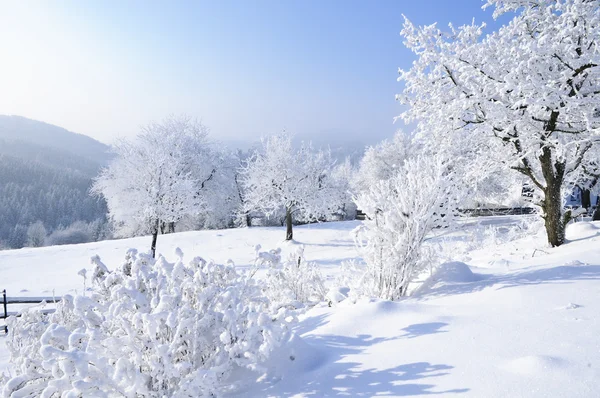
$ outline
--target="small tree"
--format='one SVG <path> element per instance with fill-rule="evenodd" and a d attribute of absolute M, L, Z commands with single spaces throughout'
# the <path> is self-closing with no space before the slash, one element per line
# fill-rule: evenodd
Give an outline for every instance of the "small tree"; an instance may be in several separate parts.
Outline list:
<path fill-rule="evenodd" d="M 27 234 L 28 244 L 29 247 L 40 247 L 44 246 L 46 238 L 47 232 L 42 222 L 39 220 L 29 226 L 27 230 Z"/>
<path fill-rule="evenodd" d="M 92 194 L 101 195 L 106 199 L 110 216 L 122 235 L 148 233 L 152 234 L 151 255 L 155 255 L 157 238 L 162 226 L 179 221 L 184 216 L 197 214 L 207 207 L 204 195 L 207 189 L 207 185 L 216 172 L 210 147 L 207 138 L 207 129 L 200 123 L 185 116 L 167 118 L 160 123 L 152 123 L 142 129 L 136 140 L 119 142 L 114 148 L 117 156 L 109 166 L 103 170 L 95 180 L 91 190 Z"/>
<path fill-rule="evenodd" d="M 241 171 L 245 211 L 258 211 L 270 216 L 283 208 L 285 212 L 286 240 L 293 240 L 292 222 L 294 218 L 307 221 L 315 221 L 334 212 L 343 206 L 343 194 L 330 173 L 334 164 L 328 151 L 313 151 L 311 144 L 304 144 L 297 150 L 293 149 L 291 136 L 284 133 L 279 135 L 273 135 L 262 141 L 262 150 L 255 153 L 253 157 L 242 167 Z"/>
<path fill-rule="evenodd" d="M 449 221 L 453 214 L 455 199 L 453 176 L 446 163 L 435 157 L 419 157 L 405 160 L 398 168 L 396 174 L 388 179 L 371 184 L 369 188 L 358 196 L 355 200 L 360 209 L 364 211 L 367 217 L 362 226 L 356 230 L 356 239 L 367 267 L 361 278 L 360 288 L 363 294 L 390 300 L 396 300 L 406 295 L 409 284 L 419 272 L 423 270 L 430 258 L 424 250 L 423 243 L 433 228 Z"/>

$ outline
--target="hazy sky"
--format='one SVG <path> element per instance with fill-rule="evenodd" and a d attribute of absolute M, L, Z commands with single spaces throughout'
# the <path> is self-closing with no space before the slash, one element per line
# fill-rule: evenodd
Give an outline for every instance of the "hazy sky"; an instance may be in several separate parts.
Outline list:
<path fill-rule="evenodd" d="M 360 1 L 333 0 L 211 1 L 0 1 L 0 114 L 14 114 L 48 122 L 108 143 L 116 137 L 136 134 L 140 125 L 172 113 L 186 113 L 201 118 L 216 138 L 246 140 L 283 130 L 336 140 L 349 139 L 372 143 L 391 136 L 399 126 L 392 119 L 402 111 L 393 98 L 402 88 L 396 80 L 398 67 L 409 68 L 414 56 L 404 48 L 399 33 L 402 27 L 402 13 L 419 25 L 436 22 L 460 24 L 491 20 L 491 10 L 481 11 L 482 0 Z"/>

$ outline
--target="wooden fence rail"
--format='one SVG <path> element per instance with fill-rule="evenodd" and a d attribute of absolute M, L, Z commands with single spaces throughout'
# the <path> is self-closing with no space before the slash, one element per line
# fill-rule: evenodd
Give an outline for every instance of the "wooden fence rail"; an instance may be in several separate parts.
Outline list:
<path fill-rule="evenodd" d="M 8 311 L 8 304 L 39 304 L 45 301 L 49 303 L 55 303 L 61 300 L 60 298 L 50 297 L 8 297 L 5 288 L 2 292 L 3 313 L 0 314 L 0 318 L 5 320 L 10 316 L 17 316 L 17 317 L 21 315 L 21 311 Z M 44 313 L 50 313 L 54 312 L 54 309 L 45 309 L 41 311 Z M 5 324 L 3 327 L 5 333 L 8 333 L 8 326 Z"/>

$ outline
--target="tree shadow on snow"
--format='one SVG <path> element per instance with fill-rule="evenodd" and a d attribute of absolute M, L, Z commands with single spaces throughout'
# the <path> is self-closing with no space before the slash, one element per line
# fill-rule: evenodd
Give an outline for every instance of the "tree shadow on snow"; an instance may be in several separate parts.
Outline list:
<path fill-rule="evenodd" d="M 358 220 L 350 220 L 346 221 L 339 221 L 321 222 L 311 223 L 300 225 L 294 226 L 298 230 L 323 229 L 334 230 L 338 230 L 346 232 L 350 231 L 356 227 L 362 224 L 362 222 Z"/>
<path fill-rule="evenodd" d="M 356 246 L 352 241 L 344 240 L 332 240 L 327 243 L 310 243 L 298 242 L 301 244 L 305 246 L 309 246 L 328 247 L 356 247 Z"/>
<path fill-rule="evenodd" d="M 389 396 L 400 397 L 405 396 L 455 394 L 468 392 L 469 388 L 460 388 L 445 390 L 438 389 L 433 381 L 437 378 L 449 375 L 454 366 L 444 364 L 434 364 L 427 362 L 419 362 L 403 364 L 389 369 L 364 369 L 360 362 L 344 362 L 343 359 L 353 354 L 359 354 L 375 344 L 406 337 L 406 335 L 384 338 L 363 334 L 355 337 L 334 335 L 314 335 L 303 337 L 306 342 L 324 354 L 324 360 L 321 365 L 308 371 L 291 374 L 273 383 L 265 382 L 261 390 L 264 395 L 289 396 L 310 396 L 319 397 L 342 396 L 356 397 Z M 447 324 L 423 324 L 412 325 L 404 329 L 408 335 L 415 336 L 440 332 L 439 329 Z M 398 362 L 402 362 L 402 352 L 392 353 L 389 355 L 398 355 Z M 314 319 L 316 323 L 324 322 L 324 318 Z"/>
<path fill-rule="evenodd" d="M 322 314 L 315 316 L 311 316 L 304 319 L 294 327 L 294 331 L 297 335 L 301 336 L 304 334 L 314 330 L 328 322 L 328 319 L 331 314 L 327 312 L 326 314 Z"/>
<path fill-rule="evenodd" d="M 360 260 L 360 257 L 356 256 L 354 257 L 348 257 L 329 259 L 323 259 L 309 260 L 309 261 L 321 266 L 327 267 L 328 266 L 340 266 L 341 263 L 354 261 L 359 260 Z"/>
<path fill-rule="evenodd" d="M 439 330 L 448 325 L 447 323 L 439 322 L 432 322 L 428 323 L 415 324 L 410 325 L 402 329 L 405 333 L 399 337 L 408 338 L 415 338 L 424 335 L 442 333 L 448 332 L 445 330 Z"/>
<path fill-rule="evenodd" d="M 547 268 L 516 272 L 508 274 L 492 274 L 486 275 L 476 274 L 479 280 L 471 282 L 459 283 L 438 284 L 424 291 L 418 292 L 414 298 L 425 299 L 434 297 L 473 293 L 484 289 L 493 287 L 497 290 L 528 285 L 555 284 L 566 284 L 574 281 L 591 280 L 600 280 L 600 265 L 567 265 Z"/>

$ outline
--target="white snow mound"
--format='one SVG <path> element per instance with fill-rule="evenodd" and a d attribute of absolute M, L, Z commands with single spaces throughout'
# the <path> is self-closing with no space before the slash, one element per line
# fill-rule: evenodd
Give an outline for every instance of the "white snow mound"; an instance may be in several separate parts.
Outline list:
<path fill-rule="evenodd" d="M 437 267 L 433 274 L 417 289 L 413 295 L 420 295 L 425 294 L 445 285 L 450 285 L 474 282 L 480 280 L 480 276 L 474 274 L 468 265 L 462 262 L 446 262 Z"/>
<path fill-rule="evenodd" d="M 569 240 L 575 240 L 592 237 L 598 235 L 600 232 L 600 222 L 576 222 L 568 225 L 566 229 L 566 238 Z"/>
<path fill-rule="evenodd" d="M 432 276 L 431 279 L 437 282 L 458 283 L 464 283 L 477 281 L 478 277 L 473 273 L 468 265 L 462 262 L 448 262 L 440 265 L 436 270 Z"/>
<path fill-rule="evenodd" d="M 502 367 L 509 372 L 529 376 L 535 376 L 542 375 L 550 371 L 558 371 L 566 365 L 565 360 L 557 357 L 542 355 L 529 355 L 512 360 L 504 363 Z"/>

